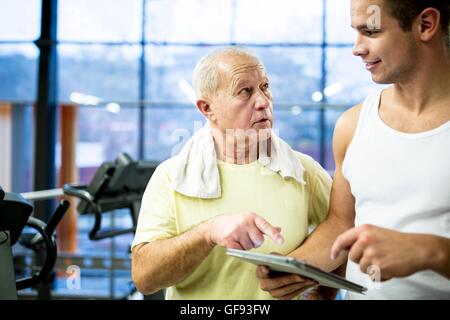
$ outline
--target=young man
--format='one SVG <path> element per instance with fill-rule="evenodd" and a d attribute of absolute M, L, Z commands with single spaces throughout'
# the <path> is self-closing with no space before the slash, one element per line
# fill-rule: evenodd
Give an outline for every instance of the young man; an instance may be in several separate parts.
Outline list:
<path fill-rule="evenodd" d="M 351 299 L 450 299 L 450 60 L 449 37 L 449 0 L 352 0 L 352 26 L 358 33 L 353 53 L 362 59 L 374 82 L 393 85 L 367 98 L 364 103 L 347 110 L 337 122 L 333 140 L 336 169 L 333 183 L 329 216 L 293 255 L 317 265 L 326 270 L 332 270 L 346 261 L 348 252 L 347 278 L 370 288 L 366 296 L 350 293 L 346 296 Z M 278 293 L 288 284 L 293 285 L 284 277 L 270 278 L 265 267 L 258 267 L 257 274 L 265 291 Z M 373 27 L 375 9 L 379 9 L 381 25 Z M 371 280 L 381 281 L 372 286 Z"/>

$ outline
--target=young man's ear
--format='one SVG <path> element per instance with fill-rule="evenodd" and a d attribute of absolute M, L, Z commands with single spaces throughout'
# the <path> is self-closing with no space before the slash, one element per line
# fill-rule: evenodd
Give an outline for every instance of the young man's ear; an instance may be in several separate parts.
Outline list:
<path fill-rule="evenodd" d="M 417 24 L 418 32 L 420 40 L 427 42 L 431 40 L 440 30 L 441 26 L 440 25 L 440 20 L 441 18 L 440 13 L 437 9 L 433 8 L 425 8 L 420 14 L 417 18 Z"/>
<path fill-rule="evenodd" d="M 210 105 L 209 101 L 202 99 L 200 99 L 196 101 L 196 103 L 197 107 L 202 114 L 207 117 L 209 121 L 214 122 L 215 120 L 215 115 Z"/>

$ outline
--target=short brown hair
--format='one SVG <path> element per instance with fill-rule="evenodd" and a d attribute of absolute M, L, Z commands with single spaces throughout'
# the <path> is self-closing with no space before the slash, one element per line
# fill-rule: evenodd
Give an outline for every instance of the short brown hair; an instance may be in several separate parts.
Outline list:
<path fill-rule="evenodd" d="M 416 17 L 425 9 L 431 7 L 437 9 L 440 13 L 441 19 L 441 28 L 444 33 L 449 37 L 449 30 L 450 0 L 384 0 L 390 14 L 399 21 L 401 28 L 405 31 L 411 31 L 413 22 Z"/>

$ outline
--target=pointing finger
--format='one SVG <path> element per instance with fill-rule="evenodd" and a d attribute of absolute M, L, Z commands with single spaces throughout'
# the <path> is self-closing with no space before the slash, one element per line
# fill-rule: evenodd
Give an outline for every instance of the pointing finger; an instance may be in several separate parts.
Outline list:
<path fill-rule="evenodd" d="M 280 245 L 283 244 L 284 240 L 280 233 L 280 230 L 273 226 L 263 218 L 259 216 L 256 216 L 254 220 L 255 225 L 257 226 L 260 231 L 268 236 L 275 242 Z"/>
<path fill-rule="evenodd" d="M 361 231 L 361 230 L 357 228 L 353 228 L 343 233 L 339 236 L 337 238 L 333 244 L 330 257 L 332 260 L 336 259 L 342 250 L 348 250 L 357 240 Z"/>

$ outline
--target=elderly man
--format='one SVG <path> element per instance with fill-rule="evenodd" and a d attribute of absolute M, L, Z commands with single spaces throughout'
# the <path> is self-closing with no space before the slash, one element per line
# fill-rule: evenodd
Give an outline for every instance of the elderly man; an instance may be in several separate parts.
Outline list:
<path fill-rule="evenodd" d="M 201 59 L 194 70 L 194 87 L 198 96 L 197 107 L 207 119 L 208 124 L 197 132 L 186 144 L 178 155 L 162 163 L 153 174 L 143 198 L 133 249 L 132 277 L 138 289 L 147 295 L 166 287 L 166 299 L 270 299 L 272 295 L 260 289 L 255 266 L 227 256 L 224 248 L 252 249 L 256 251 L 268 253 L 273 251 L 288 254 L 297 248 L 307 236 L 309 225 L 318 223 L 324 219 L 327 213 L 332 178 L 310 157 L 294 151 L 283 141 L 271 131 L 273 118 L 272 101 L 268 78 L 260 60 L 245 49 L 237 48 L 222 48 Z M 304 281 L 298 276 L 294 276 L 298 282 L 285 289 L 282 298 L 295 298 L 299 289 L 315 285 L 310 280 Z M 265 235 L 272 239 L 264 242 Z M 286 295 L 286 290 L 295 293 Z"/>

